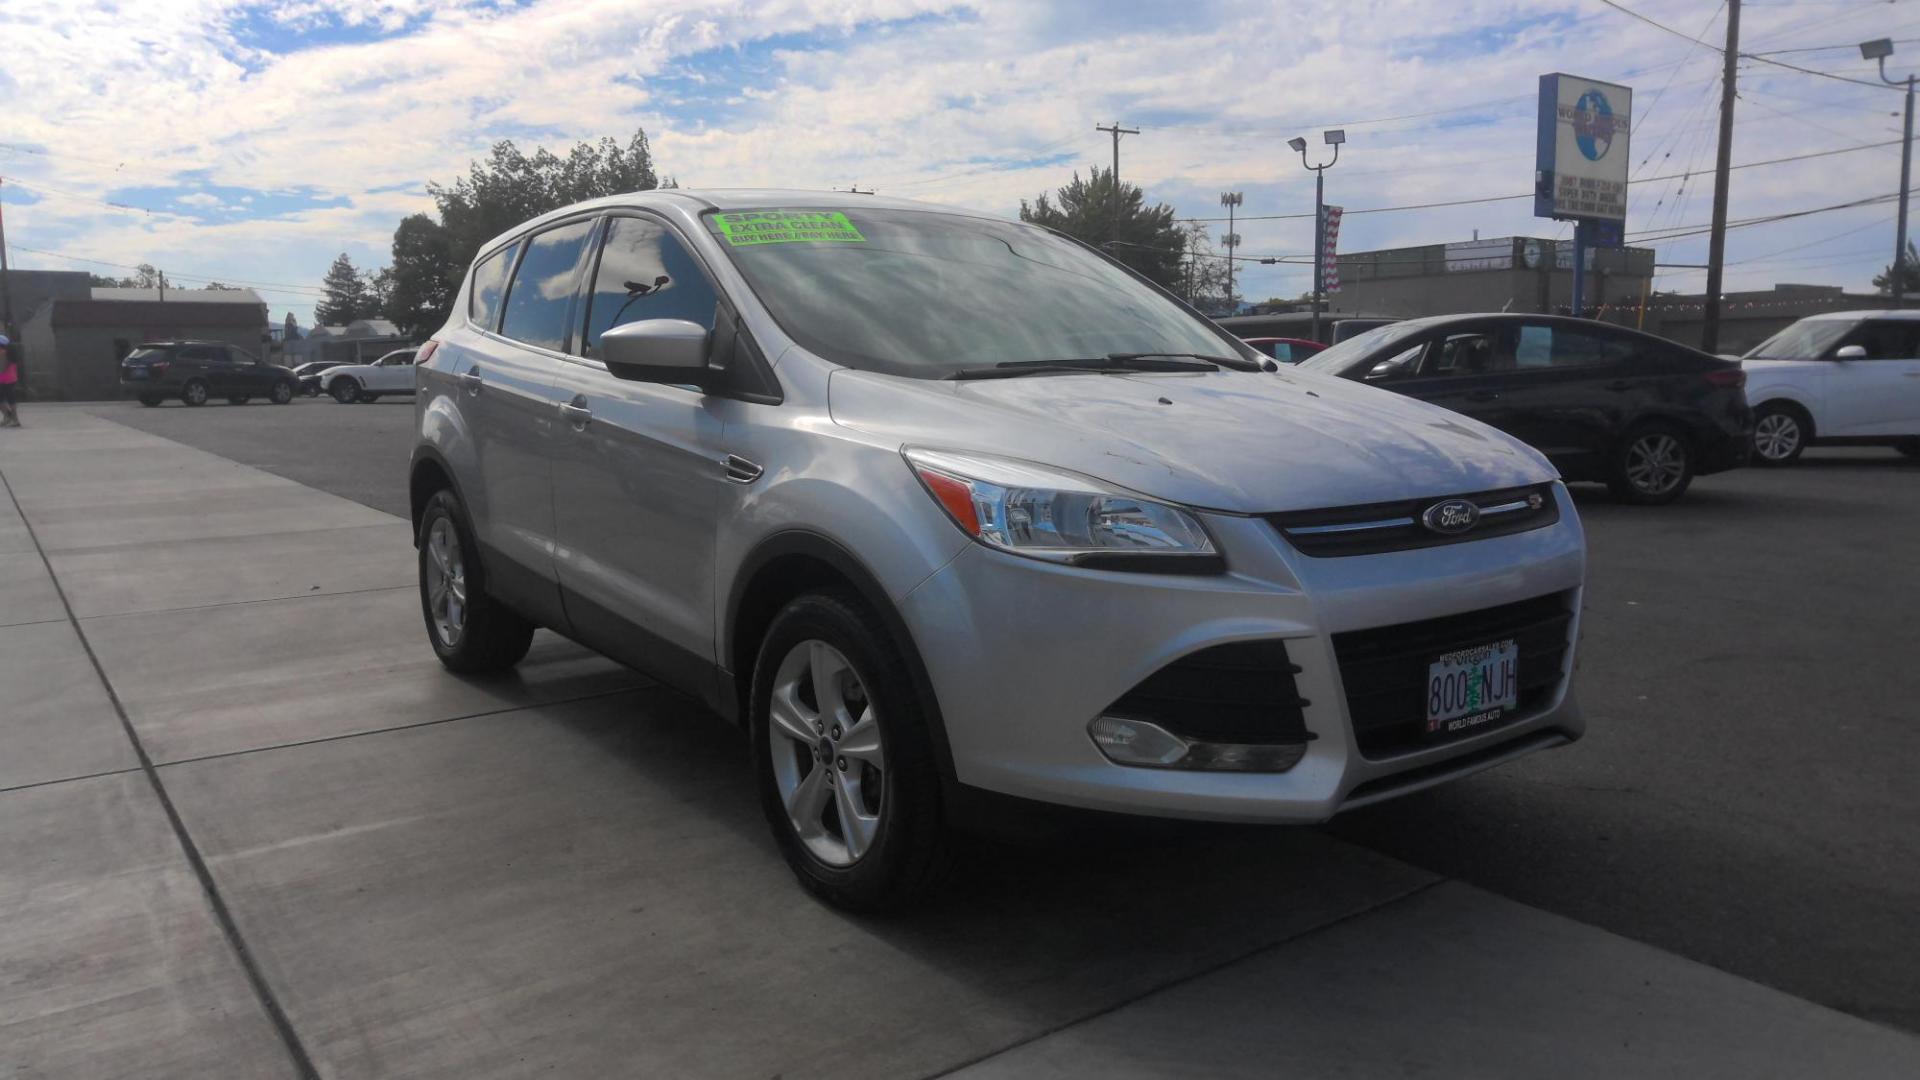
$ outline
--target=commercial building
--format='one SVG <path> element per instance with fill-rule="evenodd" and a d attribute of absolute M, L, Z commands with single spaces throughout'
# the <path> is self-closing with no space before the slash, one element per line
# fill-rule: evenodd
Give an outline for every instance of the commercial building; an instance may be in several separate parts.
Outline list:
<path fill-rule="evenodd" d="M 192 339 L 224 342 L 254 356 L 262 355 L 267 330 L 267 304 L 251 290 L 93 288 L 84 272 L 10 272 L 9 276 L 19 333 L 20 357 L 28 395 L 41 400 L 100 400 L 118 397 L 118 362 L 136 346 L 145 341 Z"/>
<path fill-rule="evenodd" d="M 1363 312 L 1401 317 L 1495 311 L 1546 313 L 1569 310 L 1573 307 L 1573 242 L 1529 237 L 1502 238 L 1389 249 L 1338 255 L 1340 291 L 1329 296 L 1328 312 Z M 1588 251 L 1587 308 L 1615 308 L 1647 291 L 1654 272 L 1655 254 L 1651 248 L 1631 248 Z"/>

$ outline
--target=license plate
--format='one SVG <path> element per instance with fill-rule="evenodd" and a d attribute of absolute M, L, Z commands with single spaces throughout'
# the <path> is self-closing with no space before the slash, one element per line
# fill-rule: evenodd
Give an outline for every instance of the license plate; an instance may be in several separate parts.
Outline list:
<path fill-rule="evenodd" d="M 1518 650 L 1514 640 L 1508 640 L 1443 654 L 1430 663 L 1427 700 L 1426 729 L 1429 736 L 1440 737 L 1461 733 L 1493 720 L 1515 707 L 1518 695 Z"/>

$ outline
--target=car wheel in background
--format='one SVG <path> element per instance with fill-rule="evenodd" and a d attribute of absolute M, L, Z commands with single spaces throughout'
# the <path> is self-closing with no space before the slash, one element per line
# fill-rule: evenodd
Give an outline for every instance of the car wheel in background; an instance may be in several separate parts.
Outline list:
<path fill-rule="evenodd" d="M 207 403 L 209 396 L 209 390 L 207 385 L 202 379 L 191 379 L 183 387 L 181 395 L 183 401 L 186 405 L 197 407 Z"/>
<path fill-rule="evenodd" d="M 360 395 L 360 390 L 357 384 L 350 378 L 341 378 L 333 383 L 330 389 L 331 396 L 340 404 L 351 404 L 356 402 Z"/>
<path fill-rule="evenodd" d="M 450 490 L 442 490 L 431 497 L 422 515 L 417 541 L 420 597 L 430 641 L 442 664 L 453 672 L 472 674 L 499 672 L 510 669 L 528 653 L 534 625 L 487 595 L 476 543 L 459 500 Z"/>
<path fill-rule="evenodd" d="M 141 405 L 148 407 L 158 407 L 162 402 L 163 398 L 153 395 L 141 395 L 138 399 Z"/>
<path fill-rule="evenodd" d="M 878 619 L 851 593 L 832 591 L 802 596 L 776 615 L 758 651 L 751 692 L 752 745 L 763 809 L 785 858 L 805 888 L 835 906 L 857 911 L 897 910 L 926 893 L 947 866 L 950 843 L 942 818 L 938 780 L 924 706 L 899 646 L 885 634 Z"/>
<path fill-rule="evenodd" d="M 1764 466 L 1783 465 L 1796 460 L 1804 450 L 1813 430 L 1806 414 L 1796 406 L 1777 402 L 1763 404 L 1755 410 L 1754 447 L 1753 463 Z"/>
<path fill-rule="evenodd" d="M 269 396 L 271 403 L 278 405 L 284 405 L 290 403 L 295 395 L 295 386 L 289 382 L 281 381 L 274 384 Z"/>
<path fill-rule="evenodd" d="M 1614 496 L 1622 501 L 1642 505 L 1658 505 L 1672 502 L 1685 492 L 1693 477 L 1693 454 L 1686 437 L 1679 430 L 1663 425 L 1648 425 L 1630 429 L 1615 448 L 1609 470 L 1608 485 Z"/>

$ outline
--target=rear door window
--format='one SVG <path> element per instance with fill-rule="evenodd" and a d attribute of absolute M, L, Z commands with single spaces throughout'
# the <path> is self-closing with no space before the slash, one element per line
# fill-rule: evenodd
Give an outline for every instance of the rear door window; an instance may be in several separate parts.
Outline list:
<path fill-rule="evenodd" d="M 472 322 L 488 331 L 497 328 L 501 300 L 505 293 L 508 274 L 512 268 L 518 245 L 516 241 L 483 260 L 475 268 L 469 295 L 469 317 Z"/>
<path fill-rule="evenodd" d="M 1916 347 L 1916 329 L 1920 329 L 1920 324 L 1905 321 L 1885 320 L 1871 320 L 1861 325 L 1843 340 L 1842 345 L 1858 345 L 1866 349 L 1866 359 L 1875 360 L 1915 358 L 1920 355 L 1920 348 Z"/>
<path fill-rule="evenodd" d="M 206 346 L 185 346 L 180 349 L 176 356 L 176 360 L 206 363 L 216 359 L 215 350 Z"/>
<path fill-rule="evenodd" d="M 589 295 L 583 356 L 596 359 L 600 336 L 612 327 L 643 319 L 676 319 L 690 321 L 712 331 L 718 295 L 693 257 L 665 224 L 641 217 L 612 217 Z"/>
<path fill-rule="evenodd" d="M 549 229 L 531 237 L 506 295 L 500 333 L 522 343 L 560 352 L 568 347 L 568 323 L 595 220 L 585 219 Z"/>
<path fill-rule="evenodd" d="M 1616 366 L 1626 362 L 1635 350 L 1631 341 L 1612 335 L 1546 325 L 1525 325 L 1520 328 L 1516 338 L 1513 367 L 1517 370 L 1573 369 Z"/>

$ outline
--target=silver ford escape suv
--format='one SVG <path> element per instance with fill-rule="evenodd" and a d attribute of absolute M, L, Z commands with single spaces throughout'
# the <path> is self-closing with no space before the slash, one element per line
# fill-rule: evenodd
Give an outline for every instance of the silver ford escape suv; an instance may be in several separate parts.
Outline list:
<path fill-rule="evenodd" d="M 980 792 L 1134 814 L 1251 822 L 1311 822 L 1578 738 L 1583 727 L 1570 689 L 1586 553 L 1574 507 L 1546 459 L 1518 441 L 1460 415 L 1354 382 L 1272 366 L 1178 300 L 1098 251 L 1048 230 L 945 207 L 825 192 L 669 190 L 609 198 L 543 215 L 481 249 L 446 325 L 420 353 L 411 492 L 425 621 L 434 650 L 458 673 L 510 668 L 542 625 L 650 674 L 749 729 L 759 791 L 779 844 L 803 884 L 830 902 L 861 911 L 900 905 L 925 890 L 943 865 L 954 807 Z"/>

